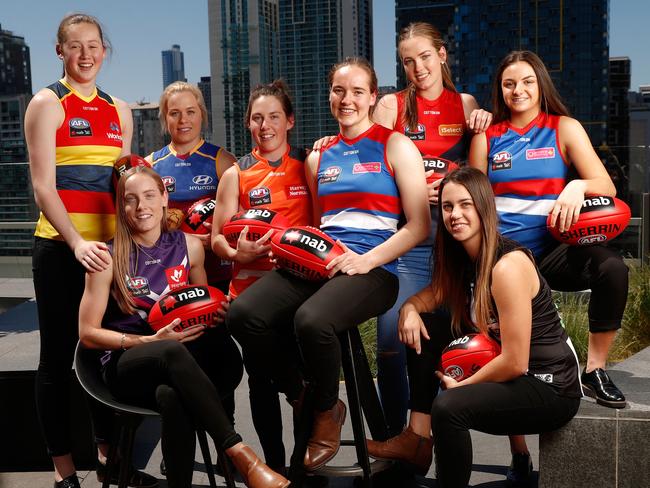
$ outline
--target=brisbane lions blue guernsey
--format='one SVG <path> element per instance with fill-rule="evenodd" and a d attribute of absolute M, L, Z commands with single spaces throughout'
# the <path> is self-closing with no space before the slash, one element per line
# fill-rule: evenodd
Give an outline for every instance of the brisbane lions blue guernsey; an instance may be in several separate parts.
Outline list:
<path fill-rule="evenodd" d="M 505 121 L 490 127 L 486 132 L 488 151 L 488 174 L 496 199 L 496 206 L 500 221 L 500 232 L 505 236 L 518 242 L 533 251 L 537 258 L 555 242 L 546 228 L 546 220 L 556 200 L 566 184 L 568 167 L 561 152 L 558 137 L 558 126 L 560 117 L 542 112 L 524 128 L 518 128 Z"/>
<path fill-rule="evenodd" d="M 322 152 L 319 163 L 317 176 L 318 184 L 318 198 L 321 210 L 321 229 L 334 239 L 339 239 L 356 253 L 363 254 L 384 242 L 396 232 L 398 220 L 401 213 L 401 203 L 392 167 L 387 163 L 385 154 L 387 139 L 395 132 L 376 124 L 354 139 L 348 139 L 339 134 L 335 140 Z M 383 266 L 388 270 L 396 273 L 395 261 Z"/>

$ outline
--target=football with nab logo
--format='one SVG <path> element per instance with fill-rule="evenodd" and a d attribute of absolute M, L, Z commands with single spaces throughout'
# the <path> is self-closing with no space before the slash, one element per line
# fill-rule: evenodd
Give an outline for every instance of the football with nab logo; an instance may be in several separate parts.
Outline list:
<path fill-rule="evenodd" d="M 212 223 L 213 215 L 216 204 L 215 200 L 208 197 L 206 197 L 192 204 L 188 209 L 185 218 L 180 226 L 180 230 L 186 233 L 193 234 L 209 234 L 210 230 L 203 223 Z"/>
<path fill-rule="evenodd" d="M 261 238 L 271 229 L 278 231 L 286 229 L 290 224 L 289 220 L 280 213 L 264 208 L 253 208 L 248 210 L 240 212 L 234 215 L 223 225 L 222 232 L 231 247 L 236 248 L 238 239 L 244 227 L 248 226 L 248 230 L 246 236 L 246 240 L 255 241 Z"/>
<path fill-rule="evenodd" d="M 164 295 L 154 304 L 149 313 L 148 323 L 155 332 L 168 325 L 177 318 L 181 320 L 180 324 L 173 329 L 178 332 L 188 327 L 199 324 L 212 325 L 217 317 L 217 312 L 221 306 L 221 302 L 226 302 L 226 297 L 219 289 L 206 285 L 188 285 L 176 288 Z"/>
<path fill-rule="evenodd" d="M 439 370 L 457 381 L 460 381 L 473 375 L 482 367 L 501 353 L 500 345 L 496 341 L 484 334 L 468 334 L 451 342 L 443 351 Z"/>

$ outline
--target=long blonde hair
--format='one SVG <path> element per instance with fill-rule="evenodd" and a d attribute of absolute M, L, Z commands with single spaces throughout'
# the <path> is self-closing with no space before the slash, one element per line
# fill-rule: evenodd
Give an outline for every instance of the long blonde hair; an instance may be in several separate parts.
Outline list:
<path fill-rule="evenodd" d="M 116 194 L 116 228 L 113 243 L 113 277 L 111 291 L 122 312 L 129 315 L 135 313 L 135 304 L 129 290 L 127 280 L 131 278 L 135 270 L 131 268 L 131 254 L 135 253 L 137 263 L 139 248 L 134 239 L 132 229 L 126 216 L 125 205 L 125 187 L 127 179 L 137 174 L 145 174 L 154 180 L 161 194 L 165 194 L 165 186 L 160 176 L 150 167 L 138 166 L 130 169 L 121 176 L 118 182 Z M 167 208 L 163 206 L 163 214 L 160 224 L 161 232 L 167 232 Z"/>

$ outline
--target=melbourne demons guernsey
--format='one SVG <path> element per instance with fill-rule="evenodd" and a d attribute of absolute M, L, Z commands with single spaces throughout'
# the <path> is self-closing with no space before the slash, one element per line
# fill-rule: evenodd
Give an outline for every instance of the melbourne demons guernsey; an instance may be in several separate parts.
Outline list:
<path fill-rule="evenodd" d="M 239 182 L 239 204 L 242 211 L 254 208 L 265 208 L 278 212 L 287 218 L 292 226 L 310 224 L 312 217 L 312 206 L 304 170 L 305 151 L 290 147 L 279 161 L 269 161 L 261 157 L 256 147 L 251 153 L 241 158 L 236 164 Z M 235 262 L 230 288 L 230 296 L 234 298 L 274 266 L 267 258 L 261 258 L 245 265 Z"/>
<path fill-rule="evenodd" d="M 399 193 L 392 168 L 386 160 L 386 145 L 389 138 L 394 132 L 375 123 L 366 131 L 354 139 L 348 139 L 340 134 L 321 154 L 317 173 L 318 199 L 321 210 L 321 229 L 334 239 L 339 239 L 356 253 L 363 254 L 386 241 L 396 232 L 399 217 L 402 211 Z M 388 270 L 395 273 L 395 261 L 383 266 Z"/>
<path fill-rule="evenodd" d="M 114 198 L 111 185 L 113 165 L 122 152 L 122 131 L 118 110 L 111 96 L 98 89 L 89 97 L 84 97 L 62 79 L 47 88 L 56 94 L 65 114 L 63 122 L 56 132 L 56 151 L 55 155 L 56 189 L 77 232 L 86 240 L 106 241 L 114 235 Z M 59 240 L 63 239 L 41 211 L 34 236 Z"/>
<path fill-rule="evenodd" d="M 121 332 L 148 335 L 154 334 L 147 322 L 147 317 L 151 308 L 160 297 L 175 288 L 189 284 L 190 263 L 188 255 L 185 235 L 182 231 L 163 232 L 154 246 L 150 247 L 139 246 L 131 253 L 129 269 L 134 271 L 129 275 L 124 277 L 131 296 L 135 303 L 136 313 L 127 316 L 123 313 L 111 295 L 108 306 L 102 323 L 103 327 Z M 109 246 L 112 253 L 112 241 Z"/>
<path fill-rule="evenodd" d="M 170 208 L 178 208 L 185 212 L 196 201 L 206 197 L 215 198 L 218 182 L 216 162 L 222 149 L 220 147 L 201 140 L 187 155 L 179 155 L 168 145 L 153 153 L 150 158 L 154 169 L 162 178 L 168 191 Z M 223 261 L 211 252 L 206 252 L 205 268 L 208 275 L 208 281 L 212 283 L 229 279 L 231 275 L 231 262 Z"/>
<path fill-rule="evenodd" d="M 560 117 L 542 112 L 524 128 L 516 128 L 507 121 L 491 126 L 486 133 L 488 152 L 488 174 L 496 199 L 496 205 L 500 220 L 499 227 L 502 234 L 532 250 L 537 258 L 555 242 L 546 228 L 547 217 L 566 183 L 568 167 L 561 153 L 558 138 L 558 128 Z"/>

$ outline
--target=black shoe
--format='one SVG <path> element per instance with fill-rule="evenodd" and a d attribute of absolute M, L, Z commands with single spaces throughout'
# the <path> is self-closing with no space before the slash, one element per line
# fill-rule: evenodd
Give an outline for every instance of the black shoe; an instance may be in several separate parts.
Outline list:
<path fill-rule="evenodd" d="M 58 482 L 54 481 L 54 488 L 80 488 L 80 484 L 76 472 Z"/>
<path fill-rule="evenodd" d="M 533 465 L 529 453 L 516 453 L 512 455 L 512 460 L 506 474 L 506 480 L 509 487 L 529 487 L 532 479 Z"/>
<path fill-rule="evenodd" d="M 127 486 L 135 488 L 154 488 L 158 487 L 158 479 L 144 472 L 137 470 L 131 465 L 129 468 Z M 106 475 L 106 465 L 98 462 L 96 471 L 97 475 L 97 479 L 99 483 L 103 483 Z M 118 461 L 113 467 L 113 471 L 111 476 L 110 483 L 117 485 L 119 476 L 120 466 Z"/>
<path fill-rule="evenodd" d="M 164 458 L 162 458 L 160 464 L 160 471 L 161 475 L 165 476 L 167 475 L 167 471 L 165 462 Z"/>
<path fill-rule="evenodd" d="M 588 373 L 584 370 L 581 376 L 581 381 L 585 394 L 590 397 L 595 399 L 598 404 L 612 408 L 623 408 L 627 405 L 625 397 L 612 381 L 604 369 L 597 368 Z"/>

